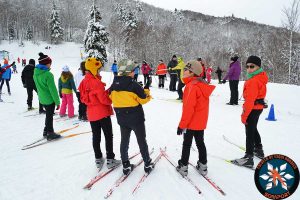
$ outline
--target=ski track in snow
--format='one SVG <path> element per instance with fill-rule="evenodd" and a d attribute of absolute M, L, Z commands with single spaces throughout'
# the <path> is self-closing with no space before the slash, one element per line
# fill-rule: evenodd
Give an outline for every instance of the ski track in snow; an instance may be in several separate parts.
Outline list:
<path fill-rule="evenodd" d="M 2 95 L 4 101 L 11 101 L 15 103 L 0 103 L 0 111 L 1 115 L 0 124 L 0 154 L 1 158 L 0 171 L 0 200 L 30 200 L 34 199 L 45 200 L 64 200 L 68 199 L 77 200 L 90 200 L 103 199 L 108 190 L 122 173 L 122 167 L 117 169 L 94 185 L 90 191 L 81 189 L 97 174 L 92 146 L 92 134 L 90 133 L 49 143 L 26 151 L 20 150 L 23 146 L 32 142 L 42 136 L 45 115 L 40 115 L 28 117 L 23 117 L 36 111 L 23 113 L 27 107 L 26 102 L 27 94 L 21 83 L 21 72 L 23 68 L 19 63 L 17 66 L 18 74 L 12 74 L 11 86 L 12 96 Z M 197 199 L 214 200 L 218 199 L 239 200 L 265 199 L 255 187 L 253 172 L 227 163 L 208 155 L 208 175 L 227 195 L 223 196 L 216 190 L 190 166 L 188 176 L 195 182 L 202 192 L 200 196 L 189 183 L 180 176 L 164 157 L 160 159 L 154 170 L 143 183 L 135 195 L 130 194 L 143 174 L 143 164 L 134 170 L 127 180 L 116 189 L 109 199 L 179 199 Z M 299 102 L 300 90 L 299 86 L 269 83 L 267 97 L 269 105 L 274 104 L 277 121 L 273 122 L 266 121 L 269 109 L 265 110 L 261 115 L 258 127 L 261 134 L 264 150 L 267 155 L 277 153 L 289 156 L 300 166 L 300 124 L 300 106 Z M 242 100 L 238 106 L 231 106 L 225 105 L 229 99 L 229 84 L 217 84 L 216 80 L 212 81 L 217 86 L 210 99 L 210 111 L 207 129 L 205 131 L 205 141 L 208 153 L 228 159 L 234 159 L 243 156 L 243 152 L 223 140 L 222 135 L 224 134 L 240 145 L 245 145 L 245 131 L 240 119 L 242 108 Z M 152 158 L 156 157 L 160 147 L 167 146 L 167 153 L 176 164 L 181 155 L 182 137 L 176 135 L 177 126 L 181 116 L 181 103 L 168 102 L 159 99 L 177 99 L 177 93 L 157 88 L 157 77 L 153 77 L 153 87 L 150 88 L 153 99 L 147 104 L 143 106 L 145 111 L 147 139 L 149 148 L 155 148 Z M 79 45 L 72 43 L 54 46 L 49 51 L 43 48 L 48 45 L 41 42 L 40 46 L 25 42 L 25 47 L 21 48 L 15 43 L 10 45 L 3 40 L 0 48 L 10 51 L 15 60 L 19 57 L 28 59 L 33 58 L 37 60 L 39 51 L 48 55 L 53 59 L 52 71 L 57 82 L 63 66 L 68 64 L 74 76 L 77 71 L 80 61 Z M 112 116 L 114 139 L 114 149 L 117 159 L 119 159 L 120 130 L 115 116 Z M 80 122 L 79 128 L 63 133 L 65 135 L 91 130 L 88 122 Z M 54 127 L 56 131 L 74 126 L 71 120 L 54 122 Z M 133 154 L 139 150 L 134 133 L 132 133 L 129 154 Z M 100 72 L 108 88 L 113 80 L 112 73 Z M 197 160 L 197 152 L 191 150 L 190 162 L 195 164 Z M 300 199 L 300 188 L 288 199 L 291 200 Z M 101 148 L 105 156 L 104 137 L 102 133 Z M 33 107 L 38 107 L 37 97 L 34 93 Z M 78 103 L 74 94 L 75 112 L 77 112 Z M 240 95 L 244 83 L 240 81 L 239 88 Z M 134 163 L 139 160 L 139 155 L 131 161 Z M 5 84 L 2 91 L 7 93 Z M 138 80 L 143 80 L 141 75 Z M 259 160 L 255 159 L 256 165 Z M 192 147 L 196 148 L 194 142 Z M 164 83 L 168 86 L 169 82 Z"/>

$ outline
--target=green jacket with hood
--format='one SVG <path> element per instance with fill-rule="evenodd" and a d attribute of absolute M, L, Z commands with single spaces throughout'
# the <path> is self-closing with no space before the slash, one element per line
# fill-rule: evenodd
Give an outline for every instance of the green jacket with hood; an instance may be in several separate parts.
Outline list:
<path fill-rule="evenodd" d="M 33 77 L 38 93 L 39 100 L 41 104 L 45 105 L 49 105 L 55 103 L 55 105 L 60 105 L 60 101 L 57 89 L 55 84 L 54 77 L 50 70 L 47 66 L 40 64 L 38 64 L 34 70 L 34 74 Z"/>

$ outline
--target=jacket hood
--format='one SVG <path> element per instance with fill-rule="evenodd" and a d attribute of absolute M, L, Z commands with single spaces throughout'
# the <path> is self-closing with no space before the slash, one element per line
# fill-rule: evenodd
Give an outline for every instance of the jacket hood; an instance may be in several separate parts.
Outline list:
<path fill-rule="evenodd" d="M 207 82 L 200 77 L 186 77 L 188 78 L 183 78 L 184 83 L 187 84 L 191 82 L 191 84 L 195 85 L 199 88 L 200 88 L 201 91 L 204 97 L 209 98 L 209 97 L 212 93 L 214 90 L 216 86 L 207 84 Z"/>
<path fill-rule="evenodd" d="M 113 86 L 114 90 L 119 91 L 127 90 L 131 84 L 132 84 L 133 80 L 130 76 L 118 76 L 114 78 Z"/>
<path fill-rule="evenodd" d="M 266 71 L 265 73 L 264 71 L 260 73 L 255 76 L 255 78 L 256 78 L 261 82 L 264 84 L 267 84 L 268 80 L 268 75 L 267 77 Z"/>

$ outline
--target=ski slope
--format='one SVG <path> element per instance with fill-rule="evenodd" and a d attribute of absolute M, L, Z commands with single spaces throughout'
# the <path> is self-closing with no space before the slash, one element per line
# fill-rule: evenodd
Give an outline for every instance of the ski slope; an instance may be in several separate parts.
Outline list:
<path fill-rule="evenodd" d="M 103 199 L 109 189 L 122 174 L 121 167 L 115 170 L 97 183 L 89 190 L 82 189 L 97 173 L 94 161 L 91 132 L 86 134 L 49 143 L 38 147 L 23 151 L 20 149 L 25 145 L 30 143 L 42 136 L 45 115 L 40 115 L 25 117 L 24 116 L 38 111 L 25 112 L 27 108 L 26 100 L 27 94 L 21 83 L 21 72 L 23 68 L 19 63 L 18 68 L 19 74 L 12 74 L 11 87 L 12 96 L 7 95 L 6 85 L 4 85 L 2 99 L 7 103 L 0 103 L 0 173 L 0 200 L 30 200 L 34 199 L 45 200 L 94 200 Z M 117 188 L 109 199 L 122 200 L 140 199 L 147 200 L 166 199 L 181 200 L 186 199 L 221 200 L 244 200 L 265 199 L 256 188 L 254 181 L 254 172 L 250 170 L 229 164 L 215 156 L 227 159 L 234 159 L 245 155 L 241 150 L 223 140 L 222 134 L 240 145 L 245 145 L 245 132 L 244 127 L 240 120 L 240 115 L 242 111 L 242 100 L 238 106 L 231 106 L 225 105 L 229 99 L 229 83 L 220 85 L 213 81 L 217 86 L 211 97 L 208 125 L 205 131 L 205 139 L 208 155 L 208 176 L 227 194 L 224 196 L 216 190 L 190 166 L 188 177 L 201 189 L 202 194 L 198 194 L 192 186 L 176 172 L 174 167 L 163 157 L 158 162 L 155 169 L 142 184 L 135 195 L 132 195 L 132 191 L 143 174 L 143 164 L 136 168 L 126 181 Z M 267 97 L 269 104 L 274 104 L 277 122 L 264 121 L 268 114 L 268 110 L 263 111 L 258 127 L 261 134 L 263 146 L 266 154 L 283 154 L 292 158 L 300 167 L 300 123 L 300 90 L 299 86 L 269 83 Z M 181 104 L 164 99 L 177 99 L 177 94 L 164 89 L 158 89 L 157 85 L 158 79 L 154 76 L 151 91 L 153 99 L 144 106 L 147 137 L 149 148 L 154 148 L 153 159 L 158 155 L 160 147 L 167 147 L 167 153 L 174 163 L 180 158 L 183 136 L 177 136 L 176 132 L 181 114 Z M 53 59 L 52 70 L 57 81 L 62 67 L 67 64 L 74 75 L 77 71 L 80 61 L 80 45 L 71 43 L 54 46 L 49 50 L 43 48 L 49 44 L 42 43 L 38 46 L 30 43 L 25 43 L 25 47 L 20 47 L 15 43 L 9 44 L 5 41 L 0 44 L 0 48 L 11 52 L 15 60 L 19 57 L 28 59 L 33 58 L 37 60 L 39 51 L 48 55 Z M 120 131 L 115 116 L 112 117 L 114 136 L 114 150 L 118 160 L 120 157 L 119 147 L 120 141 Z M 54 127 L 56 131 L 74 126 L 75 120 L 54 121 Z M 89 123 L 81 122 L 77 128 L 62 134 L 66 135 L 76 133 L 90 131 Z M 129 153 L 131 155 L 139 151 L 134 133 L 131 138 Z M 108 88 L 113 80 L 113 73 L 106 72 L 100 72 Z M 196 164 L 197 159 L 197 151 L 191 150 L 190 162 Z M 300 200 L 300 188 L 288 199 L 293 200 Z M 38 107 L 37 97 L 35 93 L 33 106 Z M 100 146 L 105 154 L 104 138 Z M 137 162 L 142 157 L 138 156 L 133 159 L 132 163 Z M 238 91 L 242 92 L 243 82 L 240 82 Z M 77 112 L 77 102 L 74 94 L 75 107 Z M 138 78 L 142 81 L 142 75 Z M 260 161 L 255 159 L 256 164 Z M 192 147 L 196 149 L 195 143 Z"/>

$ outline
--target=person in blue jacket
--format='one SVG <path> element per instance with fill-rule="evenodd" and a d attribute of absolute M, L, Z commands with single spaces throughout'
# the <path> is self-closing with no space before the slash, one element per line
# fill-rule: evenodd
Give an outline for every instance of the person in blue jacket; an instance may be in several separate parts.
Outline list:
<path fill-rule="evenodd" d="M 0 93 L 2 93 L 2 88 L 5 81 L 6 83 L 9 96 L 10 94 L 11 96 L 11 92 L 9 82 L 11 78 L 11 74 L 12 74 L 11 68 L 8 68 L 2 75 L 0 89 Z M 8 65 L 8 60 L 5 59 L 4 62 L 4 66 L 3 64 L 2 68 L 6 68 Z"/>
<path fill-rule="evenodd" d="M 114 76 L 117 76 L 118 74 L 118 69 L 117 62 L 115 59 L 114 62 L 111 67 L 111 71 L 113 72 Z"/>

